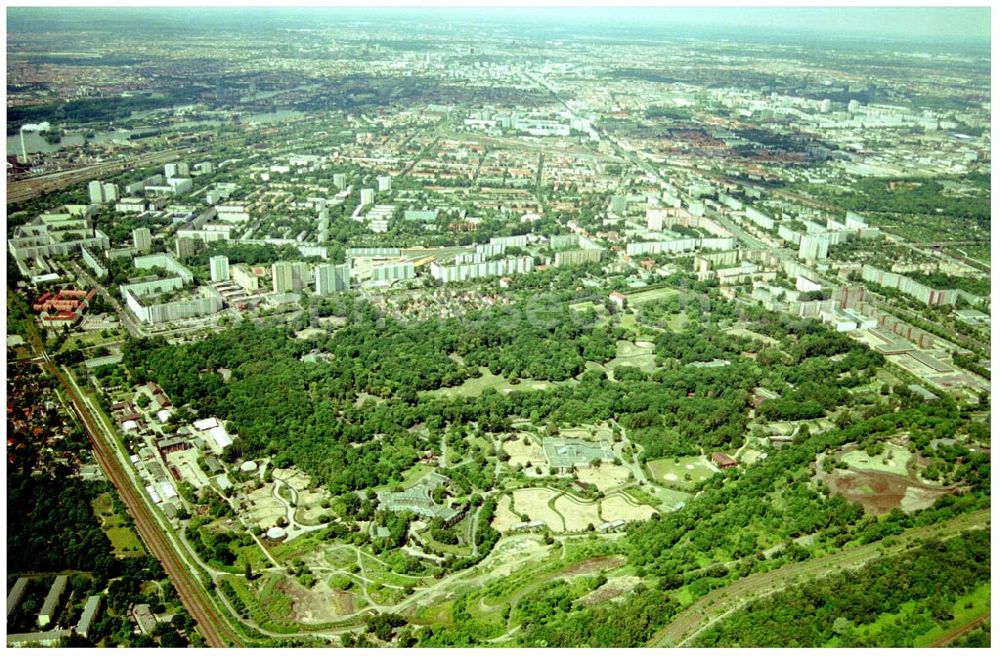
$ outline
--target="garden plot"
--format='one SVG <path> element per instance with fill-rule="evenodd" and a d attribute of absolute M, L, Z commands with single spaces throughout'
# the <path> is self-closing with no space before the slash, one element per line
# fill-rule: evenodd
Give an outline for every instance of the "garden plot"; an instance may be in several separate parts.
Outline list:
<path fill-rule="evenodd" d="M 293 488 L 297 491 L 303 491 L 309 487 L 310 481 L 308 475 L 301 471 L 294 468 L 277 468 L 273 470 L 273 476 L 284 481 L 289 486 Z"/>
<path fill-rule="evenodd" d="M 562 518 L 548 505 L 551 500 L 560 493 L 551 489 L 539 488 L 528 488 L 518 490 L 513 492 L 514 508 L 515 513 L 519 514 L 523 513 L 527 515 L 531 521 L 542 521 L 554 532 L 564 532 L 564 524 Z"/>
<path fill-rule="evenodd" d="M 587 531 L 589 525 L 597 526 L 601 523 L 596 502 L 583 503 L 565 494 L 556 499 L 554 505 L 556 509 L 564 518 L 566 532 L 578 532 Z"/>
<path fill-rule="evenodd" d="M 620 519 L 625 521 L 648 520 L 656 511 L 653 507 L 634 503 L 631 499 L 622 493 L 617 493 L 602 499 L 601 516 L 604 521 L 611 521 Z"/>
<path fill-rule="evenodd" d="M 510 457 L 509 464 L 512 466 L 525 466 L 530 463 L 531 466 L 546 465 L 546 460 L 542 448 L 535 442 L 531 439 L 529 445 L 524 445 L 522 438 L 512 440 L 508 440 L 502 444 L 502 448 Z"/>
<path fill-rule="evenodd" d="M 297 522 L 307 525 L 318 524 L 320 516 L 327 512 L 321 505 L 327 498 L 326 494 L 320 489 L 309 489 L 298 494 L 298 503 L 295 516 Z"/>
<path fill-rule="evenodd" d="M 624 485 L 629 480 L 631 473 L 628 467 L 603 463 L 596 467 L 580 469 L 576 472 L 576 476 L 579 481 L 595 485 L 602 492 Z"/>
<path fill-rule="evenodd" d="M 508 532 L 514 524 L 520 522 L 519 516 L 511 511 L 509 507 L 511 500 L 511 496 L 506 494 L 498 498 L 497 507 L 491 525 L 496 530 L 502 532 Z"/>
<path fill-rule="evenodd" d="M 272 527 L 282 518 L 287 517 L 286 506 L 271 495 L 272 486 L 266 485 L 249 493 L 246 499 L 245 513 L 251 526 L 255 525 L 265 529 Z"/>

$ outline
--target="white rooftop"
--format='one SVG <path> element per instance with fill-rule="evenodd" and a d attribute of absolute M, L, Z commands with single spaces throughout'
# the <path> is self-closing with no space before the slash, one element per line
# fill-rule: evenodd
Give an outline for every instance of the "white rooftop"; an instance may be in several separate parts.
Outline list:
<path fill-rule="evenodd" d="M 202 431 L 206 431 L 213 428 L 218 426 L 218 419 L 214 418 L 201 419 L 194 422 L 193 425 L 197 430 Z"/>

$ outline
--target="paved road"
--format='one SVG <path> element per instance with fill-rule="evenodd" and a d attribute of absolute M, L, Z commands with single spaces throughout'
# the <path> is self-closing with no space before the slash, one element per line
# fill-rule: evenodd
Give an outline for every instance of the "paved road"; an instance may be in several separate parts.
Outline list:
<path fill-rule="evenodd" d="M 154 514 L 147 505 L 142 491 L 138 489 L 118 458 L 113 436 L 106 435 L 106 430 L 95 421 L 83 398 L 69 383 L 61 371 L 50 361 L 33 323 L 27 322 L 29 337 L 40 355 L 40 364 L 56 379 L 85 429 L 100 467 L 115 486 L 135 523 L 136 529 L 151 553 L 159 559 L 178 593 L 179 598 L 198 624 L 198 630 L 211 647 L 242 646 L 240 639 L 224 621 L 195 577 L 187 568 L 157 522 Z"/>
<path fill-rule="evenodd" d="M 799 563 L 788 564 L 770 572 L 754 574 L 708 593 L 678 615 L 665 627 L 654 635 L 647 645 L 663 647 L 681 647 L 690 642 L 706 629 L 723 618 L 740 609 L 753 600 L 779 591 L 795 584 L 807 576 L 821 577 L 843 570 L 857 568 L 883 555 L 914 549 L 908 546 L 913 539 L 935 536 L 941 538 L 954 535 L 973 528 L 988 526 L 990 521 L 990 509 L 983 509 L 966 514 L 933 526 L 916 528 L 878 542 L 850 548 L 833 554 Z M 889 538 L 896 542 L 891 546 L 884 545 Z"/>

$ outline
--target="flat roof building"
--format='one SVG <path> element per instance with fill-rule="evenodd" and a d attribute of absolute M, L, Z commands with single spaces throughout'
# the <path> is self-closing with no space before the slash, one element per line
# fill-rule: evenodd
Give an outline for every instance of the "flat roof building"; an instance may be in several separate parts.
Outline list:
<path fill-rule="evenodd" d="M 41 609 L 38 615 L 38 626 L 42 628 L 46 627 L 58 617 L 58 610 L 68 583 L 68 577 L 64 575 L 59 575 L 55 579 L 44 601 Z"/>
<path fill-rule="evenodd" d="M 76 633 L 81 636 L 87 637 L 91 624 L 96 618 L 100 610 L 101 598 L 99 595 L 93 595 L 88 598 L 83 611 L 76 627 Z"/>

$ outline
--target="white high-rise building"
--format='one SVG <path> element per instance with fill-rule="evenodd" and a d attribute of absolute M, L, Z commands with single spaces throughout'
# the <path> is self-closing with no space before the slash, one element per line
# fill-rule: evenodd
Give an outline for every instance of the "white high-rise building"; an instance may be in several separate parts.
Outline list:
<path fill-rule="evenodd" d="M 90 203 L 101 203 L 105 202 L 103 182 L 94 180 L 88 184 L 88 192 Z"/>
<path fill-rule="evenodd" d="M 337 173 L 333 175 L 333 181 L 335 186 L 342 190 L 347 186 L 346 178 L 346 174 L 341 173 Z"/>
<path fill-rule="evenodd" d="M 392 178 L 389 176 L 379 176 L 377 179 L 378 191 L 391 191 L 391 186 Z"/>
<path fill-rule="evenodd" d="M 105 202 L 115 202 L 119 199 L 117 185 L 113 183 L 105 183 L 103 186 L 103 194 Z"/>
<path fill-rule="evenodd" d="M 143 252 L 148 252 L 151 247 L 151 233 L 149 229 L 145 227 L 133 229 L 132 236 L 134 247 Z"/>
<path fill-rule="evenodd" d="M 360 203 L 363 205 L 369 205 L 373 203 L 374 199 L 375 191 L 370 188 L 363 188 L 360 192 Z"/>
<path fill-rule="evenodd" d="M 210 257 L 210 270 L 212 282 L 222 282 L 230 280 L 229 263 L 228 258 L 223 255 Z"/>
<path fill-rule="evenodd" d="M 323 264 L 316 267 L 314 271 L 316 290 L 317 295 L 328 295 L 332 293 L 347 290 L 349 287 L 350 273 L 350 268 L 349 264 L 334 265 L 330 264 Z"/>

